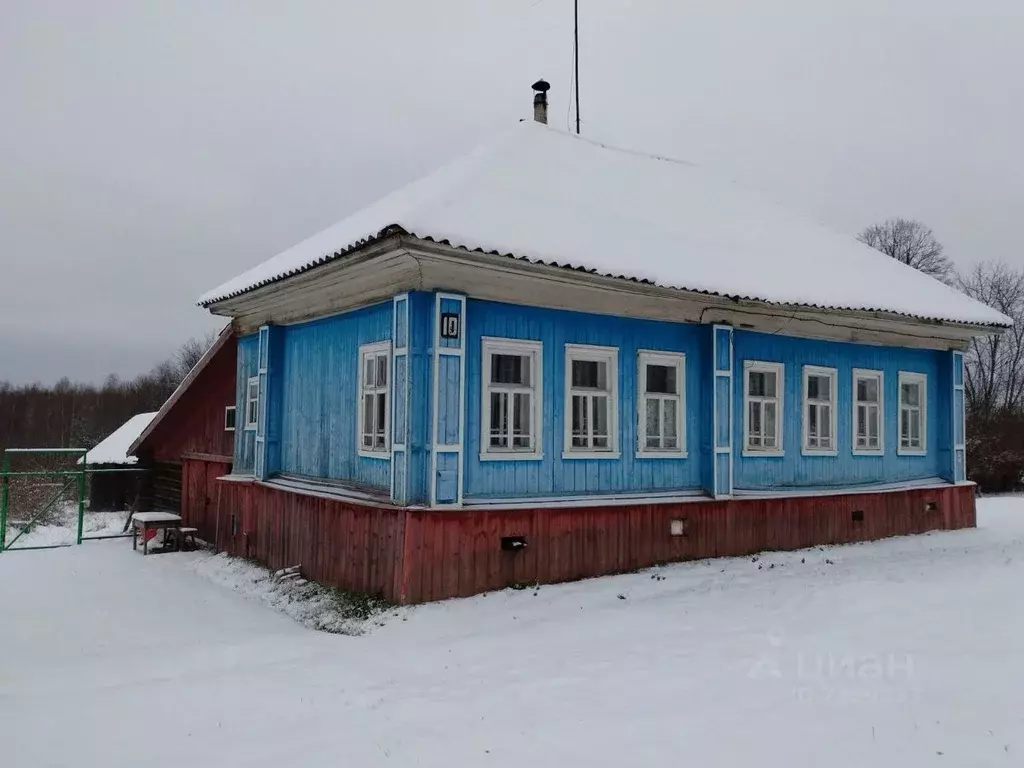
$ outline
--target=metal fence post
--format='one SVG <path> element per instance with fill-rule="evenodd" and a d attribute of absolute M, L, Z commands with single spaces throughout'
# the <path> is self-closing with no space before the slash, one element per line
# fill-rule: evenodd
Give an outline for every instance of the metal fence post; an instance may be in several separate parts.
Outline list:
<path fill-rule="evenodd" d="M 78 474 L 77 484 L 78 492 L 78 505 L 77 534 L 76 545 L 82 544 L 86 485 L 85 483 L 86 471 L 85 459 L 83 454 L 81 470 Z"/>

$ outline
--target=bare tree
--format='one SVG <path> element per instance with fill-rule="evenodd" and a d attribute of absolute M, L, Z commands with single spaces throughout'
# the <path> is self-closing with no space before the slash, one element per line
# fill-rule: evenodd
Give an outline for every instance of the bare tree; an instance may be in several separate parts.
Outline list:
<path fill-rule="evenodd" d="M 1024 406 L 1024 270 L 1014 269 L 1001 263 L 984 263 L 978 265 L 971 271 L 956 277 L 956 286 L 966 294 L 1000 311 L 1014 321 L 1014 326 L 1003 333 L 974 338 L 965 356 L 965 393 L 968 412 L 978 418 L 987 420 L 1000 410 L 1017 410 Z"/>
<path fill-rule="evenodd" d="M 211 347 L 217 338 L 217 333 L 209 332 L 202 339 L 193 337 L 182 344 L 174 354 L 173 362 L 178 380 L 182 381 L 185 377 Z"/>
<path fill-rule="evenodd" d="M 953 272 L 953 263 L 943 252 L 943 247 L 930 228 L 920 222 L 901 218 L 894 218 L 866 228 L 857 236 L 860 241 L 914 268 L 940 280 L 948 281 Z"/>

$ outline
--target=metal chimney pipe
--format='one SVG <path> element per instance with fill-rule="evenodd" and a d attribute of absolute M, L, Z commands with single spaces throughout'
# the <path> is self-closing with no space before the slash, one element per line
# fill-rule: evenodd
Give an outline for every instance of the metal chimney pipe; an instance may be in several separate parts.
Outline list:
<path fill-rule="evenodd" d="M 541 78 L 531 86 L 535 92 L 534 97 L 534 121 L 547 125 L 548 120 L 548 109 L 547 92 L 550 88 L 550 84 Z"/>

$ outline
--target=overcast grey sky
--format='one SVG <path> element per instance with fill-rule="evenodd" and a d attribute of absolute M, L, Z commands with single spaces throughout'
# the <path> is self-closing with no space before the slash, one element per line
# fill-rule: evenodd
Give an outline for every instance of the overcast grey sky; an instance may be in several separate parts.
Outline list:
<path fill-rule="evenodd" d="M 62 375 L 90 380 L 145 371 L 187 337 L 217 328 L 221 323 L 193 305 L 199 294 L 455 156 L 532 111 L 530 84 L 542 75 L 552 83 L 552 124 L 565 127 L 570 92 L 572 0 L 400 0 L 300 2 L 4 0 L 0 16 L 0 380 L 52 382 Z M 1024 4 L 1017 0 L 581 0 L 581 110 L 584 134 L 617 144 L 684 158 L 722 171 L 846 233 L 893 214 L 922 219 L 933 228 L 959 265 L 995 258 L 1022 265 L 1019 216 L 1024 195 L 1024 98 Z"/>

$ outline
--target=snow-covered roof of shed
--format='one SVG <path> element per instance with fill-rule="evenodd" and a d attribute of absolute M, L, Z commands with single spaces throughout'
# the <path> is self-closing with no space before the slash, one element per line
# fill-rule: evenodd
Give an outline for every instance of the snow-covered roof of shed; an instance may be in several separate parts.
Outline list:
<path fill-rule="evenodd" d="M 1011 325 L 1008 317 L 848 236 L 841 235 L 692 164 L 612 147 L 526 120 L 508 132 L 203 295 L 198 302 L 206 306 L 333 260 L 396 226 L 411 235 L 464 248 L 654 284 L 662 287 L 784 304 L 836 309 L 884 311 L 922 318 L 982 325 Z"/>
<path fill-rule="evenodd" d="M 87 453 L 85 459 L 88 464 L 135 464 L 138 459 L 134 456 L 128 455 L 129 448 L 147 427 L 158 412 L 136 414 Z M 84 463 L 81 458 L 78 463 Z"/>

